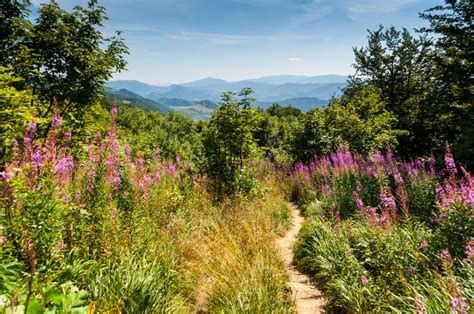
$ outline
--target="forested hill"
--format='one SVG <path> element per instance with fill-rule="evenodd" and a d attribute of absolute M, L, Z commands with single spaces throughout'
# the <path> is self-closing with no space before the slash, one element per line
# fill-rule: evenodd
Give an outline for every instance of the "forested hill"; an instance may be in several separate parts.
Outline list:
<path fill-rule="evenodd" d="M 116 96 L 121 99 L 130 100 L 131 94 L 136 92 L 135 101 L 139 107 L 147 102 L 150 109 L 166 112 L 166 107 L 170 110 L 175 110 L 193 118 L 209 118 L 212 111 L 220 100 L 222 92 L 231 91 L 237 92 L 244 88 L 252 88 L 256 101 L 255 106 L 266 109 L 273 104 L 290 105 L 303 111 L 326 106 L 330 98 L 340 94 L 342 90 L 347 84 L 346 77 L 334 75 L 314 76 L 297 76 L 279 75 L 235 82 L 230 82 L 212 78 L 208 78 L 179 85 L 161 86 L 152 85 L 137 81 L 110 81 L 108 85 L 110 90 L 105 94 L 109 97 Z M 125 95 L 119 95 L 123 91 Z"/>
<path fill-rule="evenodd" d="M 260 101 L 269 102 L 277 102 L 292 98 L 311 97 L 328 100 L 333 96 L 337 96 L 347 84 L 347 77 L 336 75 L 308 76 L 297 76 L 281 75 L 231 82 L 213 78 L 208 78 L 181 84 L 177 84 L 166 86 L 159 86 L 148 84 L 138 81 L 129 81 L 125 80 L 109 81 L 108 86 L 113 89 L 127 89 L 140 95 L 155 100 L 162 98 L 176 98 L 188 100 L 210 100 L 216 102 L 220 100 L 220 96 L 223 92 L 230 91 L 238 92 L 243 88 L 251 88 L 255 92 L 254 97 Z"/>

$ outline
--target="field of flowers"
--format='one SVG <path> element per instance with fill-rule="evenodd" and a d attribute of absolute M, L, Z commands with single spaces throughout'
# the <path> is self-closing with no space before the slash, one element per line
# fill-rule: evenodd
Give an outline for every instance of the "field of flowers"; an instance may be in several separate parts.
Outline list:
<path fill-rule="evenodd" d="M 59 112 L 53 117 L 46 140 L 39 140 L 36 122 L 29 122 L 23 138 L 15 142 L 14 155 L 1 174 L 0 185 L 0 312 L 26 313 L 41 313 L 45 311 L 88 313 L 109 311 L 129 313 L 162 312 L 228 311 L 289 312 L 293 306 L 286 288 L 286 272 L 273 244 L 275 239 L 289 224 L 289 212 L 281 191 L 260 189 L 255 197 L 236 197 L 217 204 L 206 190 L 206 177 L 191 172 L 189 165 L 177 156 L 172 160 L 163 160 L 158 149 L 150 159 L 135 153 L 126 140 L 118 138 L 117 113 L 115 106 L 112 110 L 112 122 L 106 134 L 98 134 L 80 147 L 71 148 L 72 131 L 63 127 Z M 261 182 L 278 187 L 273 178 L 261 176 Z"/>
<path fill-rule="evenodd" d="M 434 158 L 400 161 L 395 158 L 390 150 L 368 156 L 355 155 L 343 147 L 330 156 L 314 160 L 307 165 L 297 164 L 292 172 L 293 198 L 299 203 L 307 218 L 295 253 L 299 268 L 312 274 L 324 289 L 332 304 L 337 308 L 359 312 L 376 311 L 431 313 L 449 312 L 468 313 L 474 309 L 474 178 L 462 167 L 457 167 L 447 144 L 445 166 L 436 166 Z"/>

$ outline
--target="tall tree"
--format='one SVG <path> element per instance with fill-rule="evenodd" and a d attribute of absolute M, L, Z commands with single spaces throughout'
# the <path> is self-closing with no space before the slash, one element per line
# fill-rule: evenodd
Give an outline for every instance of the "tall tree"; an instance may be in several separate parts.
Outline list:
<path fill-rule="evenodd" d="M 30 24 L 27 19 L 26 19 L 29 13 L 29 7 L 32 3 L 28 0 L 4 0 L 0 2 L 0 57 L 0 65 L 5 66 L 11 64 L 21 49 Z"/>
<path fill-rule="evenodd" d="M 407 29 L 398 30 L 393 27 L 386 29 L 380 26 L 378 30 L 369 32 L 367 47 L 354 48 L 356 76 L 345 93 L 345 97 L 351 97 L 351 93 L 366 83 L 376 88 L 381 93 L 382 99 L 386 104 L 388 110 L 392 111 L 397 118 L 396 128 L 405 131 L 399 134 L 398 139 L 401 154 L 408 156 L 428 154 L 433 147 L 440 147 L 443 141 L 448 138 L 451 131 L 452 117 L 444 102 L 438 100 L 437 82 L 434 78 L 434 69 L 432 41 L 425 36 L 414 38 Z"/>
<path fill-rule="evenodd" d="M 206 159 L 206 168 L 208 174 L 214 181 L 213 187 L 218 195 L 231 194 L 242 189 L 239 178 L 244 174 L 247 163 L 252 154 L 256 149 L 256 142 L 254 135 L 258 128 L 260 117 L 256 109 L 251 107 L 251 105 L 254 99 L 250 97 L 252 90 L 248 88 L 244 88 L 239 95 L 242 99 L 236 100 L 234 92 L 227 92 L 222 95 L 222 102 L 218 108 L 214 111 L 207 127 L 205 131 L 203 140 Z"/>
<path fill-rule="evenodd" d="M 433 57 L 436 68 L 435 75 L 437 79 L 439 90 L 437 94 L 438 100 L 446 104 L 447 113 L 451 118 L 451 128 L 453 135 L 449 138 L 453 142 L 456 155 L 460 157 L 461 162 L 474 169 L 474 148 L 472 144 L 474 137 L 474 26 L 474 4 L 472 0 L 445 0 L 445 5 L 438 5 L 420 14 L 421 17 L 429 22 L 430 26 L 420 30 L 429 34 L 436 34 L 435 46 L 437 50 Z"/>
<path fill-rule="evenodd" d="M 103 21 L 107 19 L 104 7 L 98 5 L 97 0 L 89 0 L 87 7 L 76 6 L 70 13 L 60 7 L 56 1 L 52 0 L 47 4 L 42 5 L 39 11 L 39 16 L 35 22 L 31 23 L 23 19 L 28 8 L 29 1 L 16 2 L 11 8 L 11 12 L 16 12 L 17 19 L 22 21 L 17 23 L 15 18 L 10 19 L 13 30 L 6 35 L 5 43 L 13 42 L 18 44 L 12 45 L 5 44 L 1 46 L 0 55 L 5 52 L 16 57 L 3 58 L 4 66 L 12 68 L 14 75 L 23 78 L 20 88 L 32 90 L 33 94 L 38 96 L 40 101 L 37 105 L 41 116 L 46 116 L 51 113 L 54 97 L 58 100 L 62 115 L 71 120 L 80 122 L 84 112 L 100 96 L 103 86 L 114 73 L 125 69 L 126 63 L 123 57 L 128 51 L 119 33 L 112 37 L 105 37 L 102 31 Z"/>

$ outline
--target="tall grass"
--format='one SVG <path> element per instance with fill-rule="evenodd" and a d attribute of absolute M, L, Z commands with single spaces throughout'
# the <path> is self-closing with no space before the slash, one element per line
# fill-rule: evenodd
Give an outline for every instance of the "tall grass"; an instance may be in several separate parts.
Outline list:
<path fill-rule="evenodd" d="M 213 311 L 226 312 L 291 312 L 292 304 L 286 286 L 285 268 L 275 253 L 274 240 L 289 225 L 289 217 L 282 191 L 263 174 L 255 192 L 248 195 L 238 195 L 221 203 L 213 203 L 214 197 L 206 191 L 206 177 L 191 172 L 188 165 L 177 156 L 171 160 L 164 160 L 157 149 L 151 158 L 147 159 L 128 145 L 126 139 L 119 138 L 116 122 L 118 111 L 112 108 L 112 124 L 106 134 L 98 134 L 80 149 L 73 151 L 70 146 L 74 130 L 64 129 L 59 113 L 54 116 L 48 137 L 44 140 L 37 139 L 35 122 L 29 124 L 23 139 L 17 141 L 13 160 L 1 174 L 0 247 L 0 310 L 40 312 L 44 311 L 111 312 L 138 313 Z M 274 189 L 264 188 L 274 184 Z"/>
<path fill-rule="evenodd" d="M 332 303 L 343 309 L 360 312 L 374 311 L 417 312 L 453 312 L 466 313 L 473 308 L 474 292 L 473 288 L 474 236 L 474 180 L 465 169 L 457 167 L 447 145 L 445 167 L 437 172 L 433 158 L 412 160 L 407 162 L 396 160 L 389 149 L 385 154 L 377 153 L 367 157 L 355 155 L 343 147 L 329 157 L 313 160 L 309 165 L 297 164 L 292 174 L 293 196 L 300 204 L 309 219 L 302 231 L 296 253 L 299 267 L 311 273 L 320 280 Z"/>

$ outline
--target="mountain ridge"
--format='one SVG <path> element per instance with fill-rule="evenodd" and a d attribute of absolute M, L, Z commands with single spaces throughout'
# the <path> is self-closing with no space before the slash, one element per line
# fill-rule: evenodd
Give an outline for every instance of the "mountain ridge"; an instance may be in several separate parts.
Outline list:
<path fill-rule="evenodd" d="M 278 101 L 284 99 L 308 97 L 318 98 L 324 100 L 328 100 L 333 96 L 339 94 L 342 88 L 346 86 L 345 80 L 348 77 L 337 75 L 332 75 L 314 76 L 305 76 L 289 75 L 269 76 L 253 79 L 237 81 L 230 81 L 209 77 L 198 80 L 180 84 L 173 84 L 166 86 L 161 86 L 149 84 L 135 80 L 119 80 L 109 81 L 108 87 L 118 90 L 123 88 L 134 92 L 143 97 L 158 101 L 163 98 L 176 98 L 191 101 L 209 100 L 215 102 L 219 101 L 222 93 L 226 91 L 233 91 L 237 93 L 244 87 L 249 87 L 253 89 L 255 93 L 253 97 L 260 101 L 265 102 Z"/>

